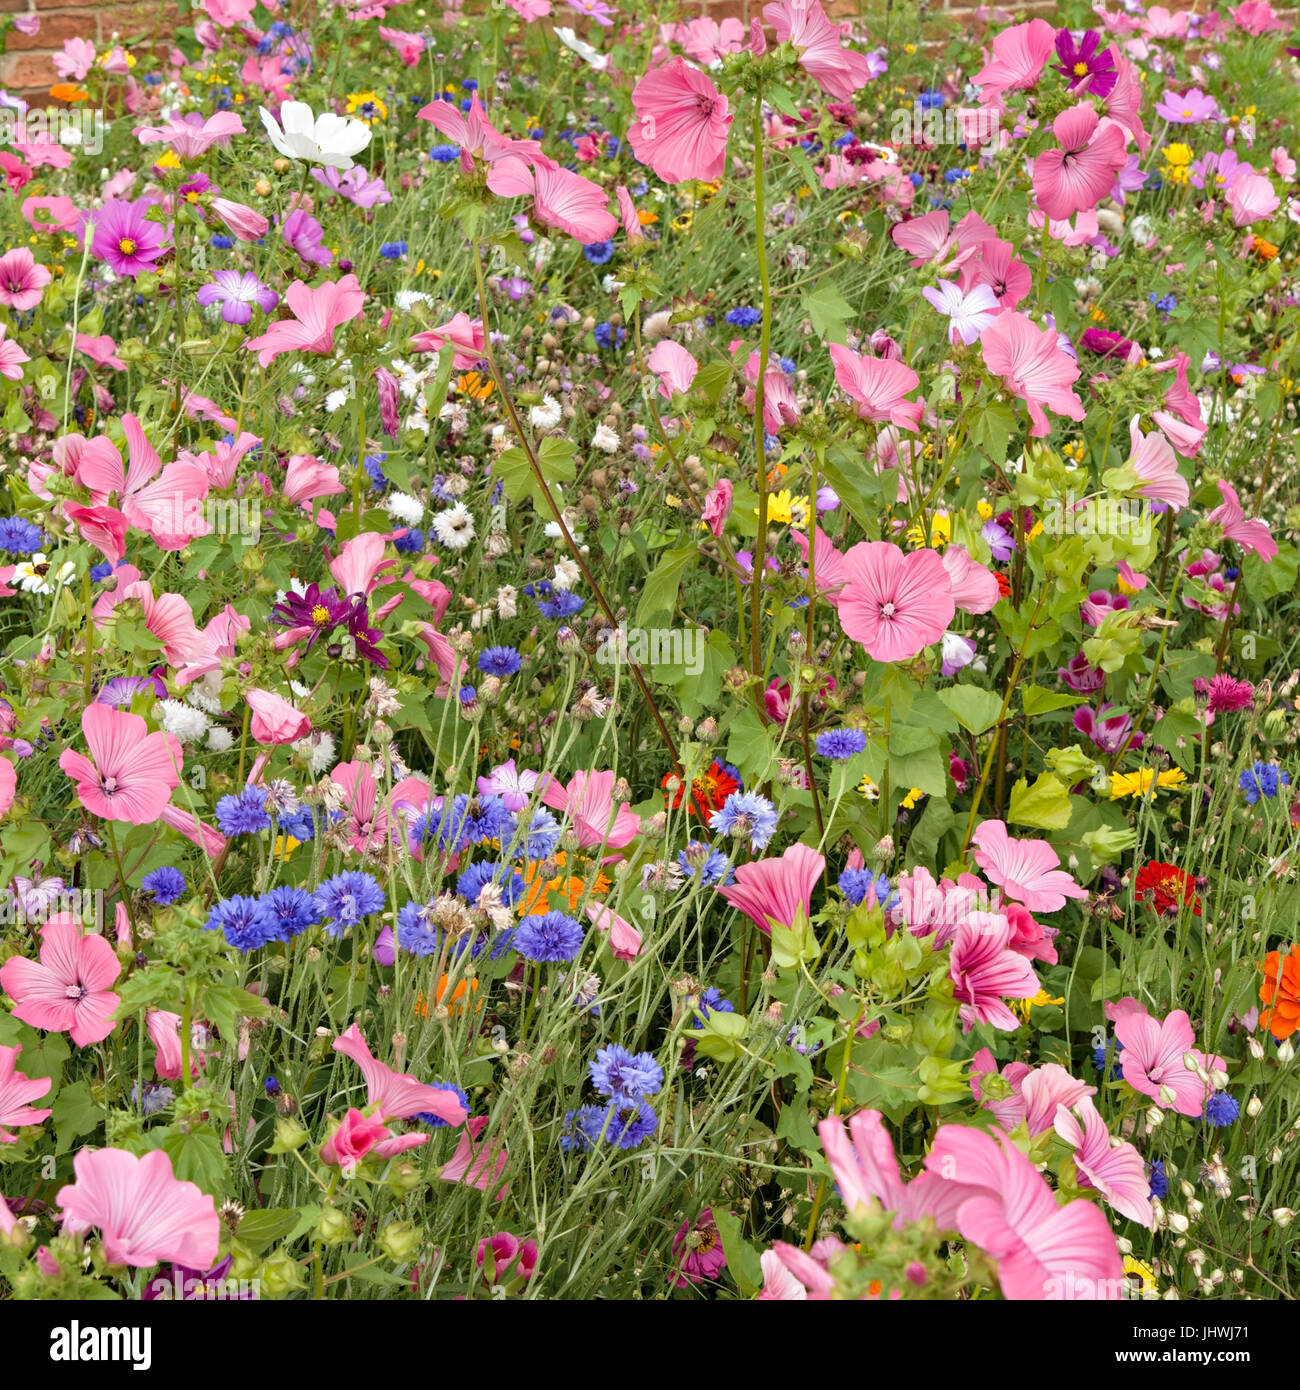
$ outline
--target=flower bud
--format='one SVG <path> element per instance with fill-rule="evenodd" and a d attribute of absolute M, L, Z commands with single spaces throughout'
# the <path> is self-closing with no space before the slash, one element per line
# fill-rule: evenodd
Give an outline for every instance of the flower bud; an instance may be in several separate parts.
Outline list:
<path fill-rule="evenodd" d="M 414 1223 L 403 1221 L 390 1223 L 379 1235 L 377 1241 L 379 1248 L 398 1265 L 408 1263 L 420 1248 L 422 1232 Z"/>
<path fill-rule="evenodd" d="M 322 1208 L 316 1224 L 316 1233 L 325 1245 L 340 1244 L 353 1238 L 352 1221 L 336 1207 L 326 1206 Z"/>

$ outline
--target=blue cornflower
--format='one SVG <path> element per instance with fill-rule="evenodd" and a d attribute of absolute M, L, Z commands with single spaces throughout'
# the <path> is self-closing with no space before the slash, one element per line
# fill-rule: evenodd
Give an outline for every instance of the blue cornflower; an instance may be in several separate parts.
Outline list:
<path fill-rule="evenodd" d="M 470 1101 L 466 1092 L 452 1083 L 440 1082 L 431 1082 L 430 1085 L 437 1090 L 454 1093 L 464 1109 L 468 1112 L 470 1108 Z M 448 1122 L 430 1112 L 421 1112 L 412 1117 L 433 1128 L 448 1127 Z"/>
<path fill-rule="evenodd" d="M 1112 1080 L 1123 1080 L 1122 1064 L 1118 1054 L 1123 1051 L 1123 1044 L 1116 1038 L 1113 1043 L 1111 1066 L 1106 1078 Z M 1108 1046 L 1103 1043 L 1094 1048 L 1094 1069 L 1099 1072 L 1105 1072 Z"/>
<path fill-rule="evenodd" d="M 494 646 L 484 649 L 479 655 L 477 661 L 477 669 L 484 674 L 504 679 L 517 673 L 522 667 L 522 656 L 511 646 Z"/>
<path fill-rule="evenodd" d="M 394 539 L 393 544 L 395 549 L 402 553 L 412 554 L 423 551 L 426 539 L 423 531 L 418 528 L 409 528 L 404 536 Z"/>
<path fill-rule="evenodd" d="M 276 921 L 278 939 L 286 942 L 320 921 L 320 913 L 311 895 L 302 889 L 289 886 L 280 886 L 263 895 L 262 902 Z"/>
<path fill-rule="evenodd" d="M 460 146 L 453 144 L 439 144 L 432 147 L 429 152 L 431 160 L 442 163 L 450 163 L 460 158 Z"/>
<path fill-rule="evenodd" d="M 641 1097 L 657 1093 L 662 1087 L 664 1076 L 662 1067 L 650 1053 L 642 1052 L 634 1054 L 620 1045 L 612 1044 L 597 1051 L 596 1058 L 589 1065 L 591 1079 L 597 1090 L 616 1101 L 634 1101 Z"/>
<path fill-rule="evenodd" d="M 217 233 L 212 235 L 209 239 L 209 243 L 214 249 L 223 250 L 230 250 L 234 245 L 234 238 L 224 234 Z"/>
<path fill-rule="evenodd" d="M 487 861 L 478 861 L 467 868 L 457 877 L 456 892 L 471 905 L 477 902 L 479 895 L 487 884 L 497 881 L 504 902 L 513 905 L 525 891 L 525 881 L 519 871 L 511 867 L 503 874 L 505 866 Z"/>
<path fill-rule="evenodd" d="M 89 576 L 92 582 L 98 582 L 110 576 L 113 572 L 114 566 L 107 562 L 103 562 L 92 567 L 89 572 Z"/>
<path fill-rule="evenodd" d="M 917 188 L 921 187 L 924 182 L 924 175 L 918 172 L 912 172 L 907 175 L 908 180 Z"/>
<path fill-rule="evenodd" d="M 737 327 L 745 328 L 754 327 L 762 322 L 762 314 L 760 310 L 747 306 L 741 306 L 727 311 L 724 316 L 727 323 Z"/>
<path fill-rule="evenodd" d="M 383 472 L 381 466 L 387 457 L 386 452 L 365 456 L 362 461 L 362 465 L 373 487 L 380 490 L 384 490 L 390 486 L 390 481 Z"/>
<path fill-rule="evenodd" d="M 44 550 L 45 538 L 40 527 L 20 517 L 0 517 L 0 552 L 21 556 Z"/>
<path fill-rule="evenodd" d="M 462 706 L 473 707 L 477 706 L 477 692 L 473 685 L 466 684 L 459 689 L 458 694 L 458 698 Z"/>
<path fill-rule="evenodd" d="M 701 993 L 697 1007 L 697 1012 L 701 1020 L 707 1020 L 712 1012 L 730 1013 L 735 1011 L 734 1004 L 723 997 L 717 987 L 708 987 Z"/>
<path fill-rule="evenodd" d="M 411 954 L 424 957 L 436 954 L 440 948 L 441 935 L 433 923 L 430 912 L 431 904 L 421 904 L 411 900 L 398 913 L 396 936 L 399 947 Z"/>
<path fill-rule="evenodd" d="M 239 895 L 218 902 L 211 910 L 205 925 L 206 930 L 221 930 L 229 944 L 242 952 L 249 952 L 276 938 L 277 924 L 272 914 L 261 900 Z"/>
<path fill-rule="evenodd" d="M 1149 1165 L 1148 1173 L 1149 1183 L 1149 1197 L 1162 1199 L 1167 1196 L 1169 1189 L 1168 1181 L 1163 1160 L 1153 1160 Z"/>
<path fill-rule="evenodd" d="M 748 837 L 752 851 L 758 851 L 766 847 L 777 827 L 779 817 L 774 804 L 755 792 L 732 792 L 721 807 L 710 816 L 710 827 L 719 832 L 740 839 Z"/>
<path fill-rule="evenodd" d="M 1255 805 L 1262 796 L 1272 800 L 1277 796 L 1279 785 L 1285 786 L 1289 785 L 1289 775 L 1275 764 L 1256 761 L 1251 768 L 1241 773 L 1239 781 L 1240 788 L 1245 791 L 1247 804 Z"/>
<path fill-rule="evenodd" d="M 609 350 L 623 346 L 627 334 L 623 328 L 615 326 L 608 322 L 603 322 L 596 325 L 593 334 L 596 344 L 603 349 Z"/>
<path fill-rule="evenodd" d="M 584 933 L 578 922 L 562 913 L 554 911 L 538 916 L 528 916 L 515 932 L 514 948 L 524 959 L 540 963 L 569 961 L 577 956 L 583 943 Z"/>
<path fill-rule="evenodd" d="M 586 1152 L 600 1139 L 605 1123 L 605 1110 L 601 1107 L 588 1105 L 566 1113 L 560 1140 L 560 1147 L 567 1152 Z"/>
<path fill-rule="evenodd" d="M 1239 1103 L 1227 1092 L 1219 1091 L 1212 1094 L 1206 1101 L 1203 1117 L 1208 1124 L 1214 1127 L 1225 1127 L 1230 1125 L 1238 1118 L 1240 1111 Z"/>
<path fill-rule="evenodd" d="M 315 821 L 310 808 L 303 807 L 297 812 L 281 817 L 278 822 L 279 831 L 301 843 L 312 841 L 315 837 Z"/>
<path fill-rule="evenodd" d="M 326 930 L 333 936 L 339 936 L 346 928 L 357 925 L 364 918 L 382 909 L 385 899 L 383 888 L 373 876 L 359 871 L 348 871 L 328 879 L 318 887 L 314 895 L 314 901 L 326 924 Z"/>
<path fill-rule="evenodd" d="M 561 834 L 559 822 L 546 810 L 538 808 L 532 814 L 527 826 L 518 825 L 516 832 L 517 839 L 510 844 L 513 857 L 540 860 L 550 858 L 558 846 Z"/>
<path fill-rule="evenodd" d="M 819 756 L 837 761 L 846 760 L 864 751 L 867 741 L 865 733 L 858 729 L 844 728 L 830 730 L 820 733 L 816 740 L 816 751 Z"/>
<path fill-rule="evenodd" d="M 970 176 L 970 170 L 961 168 L 955 168 L 944 171 L 943 178 L 946 183 L 951 184 L 968 179 Z"/>
<path fill-rule="evenodd" d="M 616 1102 L 609 1107 L 605 1121 L 605 1136 L 607 1141 L 622 1150 L 635 1149 L 657 1130 L 657 1115 L 646 1100 L 638 1100 L 634 1102 Z"/>
<path fill-rule="evenodd" d="M 379 253 L 383 258 L 396 260 L 404 257 L 409 249 L 406 241 L 400 240 L 398 241 L 382 243 L 379 249 Z"/>
<path fill-rule="evenodd" d="M 584 245 L 583 250 L 584 257 L 593 265 L 602 265 L 607 263 L 614 257 L 614 241 L 603 241 L 595 243 Z"/>
<path fill-rule="evenodd" d="M 566 618 L 582 610 L 584 603 L 580 597 L 569 592 L 555 589 L 550 581 L 543 580 L 524 586 L 523 592 L 526 596 L 534 599 L 541 614 L 546 617 L 554 619 Z"/>
<path fill-rule="evenodd" d="M 944 107 L 946 100 L 945 96 L 939 91 L 928 90 L 919 94 L 918 102 L 923 110 Z"/>
<path fill-rule="evenodd" d="M 866 869 L 846 868 L 840 876 L 837 885 L 851 904 L 857 907 L 870 898 L 872 905 L 887 905 L 891 896 L 889 880 L 884 874 L 876 875 Z"/>
<path fill-rule="evenodd" d="M 793 376 L 797 370 L 797 365 L 794 360 L 786 357 L 779 357 L 777 360 L 781 370 L 786 376 Z"/>
<path fill-rule="evenodd" d="M 264 1089 L 266 1094 L 272 1098 L 280 1094 L 281 1088 L 277 1078 L 273 1076 L 266 1076 L 264 1083 Z"/>
<path fill-rule="evenodd" d="M 677 861 L 683 872 L 688 877 L 698 875 L 702 886 L 718 885 L 727 886 L 732 882 L 734 877 L 728 857 L 720 850 L 704 842 L 692 840 L 684 849 L 678 852 Z"/>
<path fill-rule="evenodd" d="M 156 903 L 161 906 L 166 906 L 177 901 L 186 890 L 186 881 L 182 873 L 174 867 L 162 867 L 145 875 L 141 882 L 142 890 L 152 895 Z"/>
<path fill-rule="evenodd" d="M 271 819 L 265 807 L 265 793 L 254 787 L 245 787 L 238 795 L 226 795 L 218 801 L 215 814 L 218 825 L 223 834 L 230 837 L 260 833 L 270 827 Z"/>
<path fill-rule="evenodd" d="M 174 1099 L 174 1090 L 166 1085 L 152 1083 L 144 1085 L 143 1100 L 138 1086 L 133 1086 L 129 1094 L 129 1098 L 133 1106 L 139 1106 L 142 1115 L 146 1117 L 159 1112 L 171 1105 Z"/>

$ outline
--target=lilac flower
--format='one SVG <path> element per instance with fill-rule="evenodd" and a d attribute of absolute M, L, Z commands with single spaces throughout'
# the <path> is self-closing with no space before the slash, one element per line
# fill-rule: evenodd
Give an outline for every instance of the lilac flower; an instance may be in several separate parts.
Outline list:
<path fill-rule="evenodd" d="M 1214 119 L 1220 114 L 1217 103 L 1213 97 L 1202 92 L 1197 88 L 1192 88 L 1181 96 L 1172 90 L 1166 91 L 1155 108 L 1157 116 L 1172 124 L 1197 124 Z"/>
<path fill-rule="evenodd" d="M 368 209 L 391 202 L 392 196 L 381 177 L 372 177 L 367 170 L 359 165 L 355 165 L 344 173 L 332 167 L 313 167 L 310 171 L 312 177 L 320 184 L 362 209 Z"/>
<path fill-rule="evenodd" d="M 516 770 L 515 759 L 511 759 L 491 770 L 490 776 L 477 778 L 477 786 L 480 793 L 498 795 L 507 809 L 512 812 L 518 812 L 528 805 L 532 793 L 538 783 L 538 774 L 530 770 Z"/>
<path fill-rule="evenodd" d="M 282 237 L 286 245 L 295 251 L 305 263 L 323 266 L 331 264 L 334 254 L 321 245 L 324 235 L 321 224 L 300 207 L 288 215 L 282 226 Z"/>
<path fill-rule="evenodd" d="M 998 299 L 988 285 L 977 285 L 964 293 L 956 282 L 940 281 L 936 287 L 925 286 L 921 293 L 933 307 L 949 318 L 949 337 L 954 344 L 959 340 L 968 347 L 976 342 L 985 328 L 991 324 L 999 309 Z"/>
<path fill-rule="evenodd" d="M 565 0 L 567 7 L 593 20 L 603 27 L 612 27 L 614 11 L 604 0 Z"/>
<path fill-rule="evenodd" d="M 1188 182 L 1200 190 L 1208 186 L 1211 190 L 1225 193 L 1240 175 L 1251 172 L 1250 166 L 1242 161 L 1233 149 L 1226 149 L 1220 152 L 1211 151 L 1192 163 L 1188 171 Z"/>
<path fill-rule="evenodd" d="M 1140 166 L 1140 158 L 1136 153 L 1129 156 L 1125 164 L 1118 173 L 1110 195 L 1121 206 L 1125 206 L 1127 193 L 1139 191 L 1145 185 L 1146 177 Z"/>
<path fill-rule="evenodd" d="M 218 302 L 222 304 L 222 317 L 225 322 L 237 325 L 247 325 L 252 319 L 252 305 L 256 304 L 265 312 L 270 313 L 279 304 L 279 296 L 250 272 L 225 269 L 214 272 L 213 280 L 199 289 L 196 296 L 198 304 L 205 307 Z"/>

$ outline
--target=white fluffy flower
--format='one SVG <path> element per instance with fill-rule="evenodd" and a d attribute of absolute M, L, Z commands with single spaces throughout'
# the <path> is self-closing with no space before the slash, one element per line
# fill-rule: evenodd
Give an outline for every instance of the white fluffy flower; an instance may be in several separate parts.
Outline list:
<path fill-rule="evenodd" d="M 207 673 L 191 684 L 186 694 L 187 702 L 210 715 L 219 715 L 224 707 L 220 698 L 222 679 L 221 672 L 217 670 Z"/>
<path fill-rule="evenodd" d="M 594 432 L 591 443 L 592 447 L 607 454 L 614 454 L 620 446 L 620 438 L 617 432 L 609 426 L 602 424 Z"/>
<path fill-rule="evenodd" d="M 408 527 L 418 527 L 424 517 L 424 507 L 417 499 L 403 492 L 393 491 L 388 494 L 383 504 L 390 516 Z"/>
<path fill-rule="evenodd" d="M 327 394 L 324 401 L 324 408 L 326 412 L 332 414 L 336 412 L 348 402 L 351 393 L 345 388 L 337 388 Z"/>
<path fill-rule="evenodd" d="M 155 709 L 164 730 L 176 736 L 182 744 L 189 745 L 200 742 L 207 733 L 211 721 L 203 711 L 181 701 L 167 699 L 159 702 Z"/>
<path fill-rule="evenodd" d="M 232 733 L 226 728 L 219 726 L 213 726 L 208 730 L 207 739 L 207 746 L 211 751 L 219 753 L 229 751 L 234 745 L 234 739 Z"/>
<path fill-rule="evenodd" d="M 259 107 L 262 120 L 273 145 L 285 157 L 344 170 L 350 169 L 356 163 L 353 157 L 370 144 L 372 132 L 364 122 L 327 112 L 317 116 L 305 102 L 287 101 L 281 105 L 279 122 L 263 107 Z"/>
<path fill-rule="evenodd" d="M 475 528 L 472 515 L 467 507 L 462 503 L 457 504 L 434 515 L 431 521 L 431 527 L 439 543 L 448 549 L 457 551 L 465 549 L 475 537 Z"/>
<path fill-rule="evenodd" d="M 530 422 L 536 429 L 552 429 L 560 424 L 562 417 L 562 408 L 551 394 L 544 394 L 542 405 L 532 407 L 530 411 Z"/>
<path fill-rule="evenodd" d="M 556 562 L 553 578 L 553 583 L 556 588 L 566 591 L 571 591 L 581 579 L 581 570 L 573 559 L 564 558 Z"/>
<path fill-rule="evenodd" d="M 499 587 L 496 597 L 496 604 L 498 615 L 502 620 L 514 618 L 517 614 L 517 589 L 513 586 L 507 585 Z"/>
<path fill-rule="evenodd" d="M 304 758 L 310 759 L 310 768 L 313 774 L 320 774 L 329 769 L 335 760 L 336 745 L 333 735 L 327 731 L 318 730 L 291 745 L 294 753 Z"/>

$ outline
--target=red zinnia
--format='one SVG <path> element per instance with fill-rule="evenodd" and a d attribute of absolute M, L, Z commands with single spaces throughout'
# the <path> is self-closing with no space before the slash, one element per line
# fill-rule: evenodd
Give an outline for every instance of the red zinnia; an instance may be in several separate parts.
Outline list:
<path fill-rule="evenodd" d="M 741 789 L 741 785 L 726 767 L 715 759 L 706 771 L 692 781 L 692 805 L 689 809 L 702 818 L 706 818 L 721 808 L 730 794 Z M 667 792 L 666 803 L 673 809 L 680 808 L 686 787 L 676 775 L 670 773 L 663 778 L 661 784 L 666 790 L 670 781 L 676 780 L 678 784 L 675 789 Z"/>
<path fill-rule="evenodd" d="M 1202 911 L 1194 877 L 1174 865 L 1152 860 L 1139 871 L 1135 882 L 1138 899 L 1148 899 L 1160 914 L 1175 915 L 1183 904 L 1191 905 L 1193 915 L 1200 916 Z"/>

